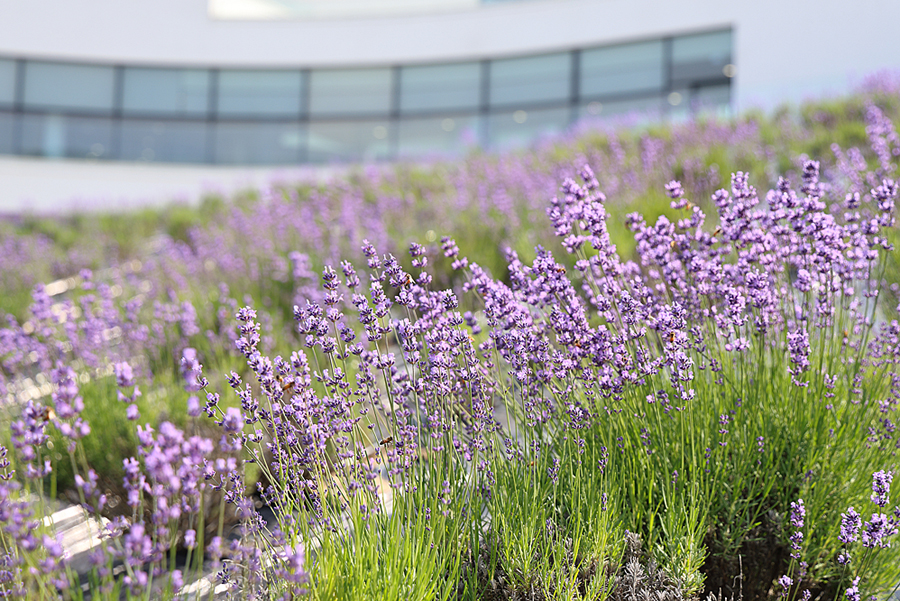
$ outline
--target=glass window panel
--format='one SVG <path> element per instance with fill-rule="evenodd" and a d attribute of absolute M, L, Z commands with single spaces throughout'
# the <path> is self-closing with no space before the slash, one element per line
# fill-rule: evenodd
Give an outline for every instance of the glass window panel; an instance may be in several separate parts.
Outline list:
<path fill-rule="evenodd" d="M 0 113 L 0 154 L 13 154 L 13 147 L 14 115 L 10 113 Z"/>
<path fill-rule="evenodd" d="M 580 92 L 582 97 L 624 94 L 636 92 L 660 90 L 664 84 L 663 42 L 659 41 L 630 44 L 582 51 L 580 62 L 581 77 Z"/>
<path fill-rule="evenodd" d="M 221 122 L 217 124 L 215 140 L 215 162 L 222 164 L 236 164 L 293 165 L 300 161 L 300 152 L 303 141 L 300 125 L 293 123 L 225 123 Z"/>
<path fill-rule="evenodd" d="M 391 93 L 391 69 L 324 70 L 312 71 L 310 78 L 310 112 L 314 115 L 360 114 L 387 114 L 390 109 Z"/>
<path fill-rule="evenodd" d="M 582 104 L 579 111 L 579 119 L 583 122 L 589 123 L 594 122 L 622 124 L 626 125 L 643 123 L 660 120 L 662 113 L 662 104 L 664 100 L 657 96 L 645 98 L 606 102 L 593 101 Z"/>
<path fill-rule="evenodd" d="M 677 123 L 686 121 L 690 118 L 692 113 L 691 98 L 691 90 L 684 88 L 678 88 L 669 93 L 665 99 L 668 120 Z"/>
<path fill-rule="evenodd" d="M 207 161 L 207 126 L 206 122 L 185 121 L 142 120 L 126 119 L 121 121 L 120 130 L 120 158 L 133 161 L 176 162 L 200 163 Z"/>
<path fill-rule="evenodd" d="M 22 115 L 22 154 L 36 156 L 86 158 L 109 158 L 112 135 L 112 120 L 103 118 L 76 117 L 57 115 Z"/>
<path fill-rule="evenodd" d="M 399 122 L 398 143 L 398 154 L 403 158 L 422 157 L 441 157 L 462 155 L 467 149 L 477 145 L 480 139 L 480 119 L 476 116 L 451 116 L 453 117 L 414 119 L 404 119 Z"/>
<path fill-rule="evenodd" d="M 520 106 L 526 103 L 565 101 L 569 98 L 570 89 L 571 56 L 568 52 L 550 55 L 492 61 L 490 65 L 490 105 L 495 106 Z"/>
<path fill-rule="evenodd" d="M 217 109 L 219 115 L 232 116 L 299 116 L 301 105 L 301 90 L 302 74 L 298 71 L 242 70 L 222 70 L 218 77 L 218 98 Z"/>
<path fill-rule="evenodd" d="M 148 113 L 201 116 L 207 114 L 210 82 L 209 71 L 198 69 L 128 68 L 124 68 L 123 112 L 127 114 Z"/>
<path fill-rule="evenodd" d="M 0 59 L 0 104 L 7 105 L 12 105 L 15 101 L 16 67 L 16 63 L 12 60 Z"/>
<path fill-rule="evenodd" d="M 480 81 L 481 65 L 477 63 L 406 67 L 401 70 L 400 105 L 402 111 L 421 111 L 451 109 L 478 109 L 480 102 Z"/>
<path fill-rule="evenodd" d="M 24 103 L 26 107 L 67 109 L 74 110 L 102 110 L 111 111 L 114 97 L 114 68 L 105 66 L 81 65 L 27 61 L 25 67 Z"/>
<path fill-rule="evenodd" d="M 314 122 L 309 124 L 308 145 L 307 157 L 309 162 L 327 162 L 368 161 L 390 158 L 391 124 L 387 121 L 368 121 Z"/>
<path fill-rule="evenodd" d="M 569 126 L 571 113 L 569 108 L 534 110 L 529 111 L 519 110 L 512 112 L 497 113 L 490 115 L 488 123 L 489 146 L 501 150 L 526 146 L 532 143 L 541 136 L 555 134 L 563 131 Z"/>
<path fill-rule="evenodd" d="M 711 114 L 722 118 L 726 118 L 730 116 L 730 85 L 726 84 L 723 85 L 702 87 L 694 90 L 691 97 L 691 108 L 695 113 L 702 114 Z"/>
<path fill-rule="evenodd" d="M 701 79 L 724 77 L 723 68 L 731 62 L 731 31 L 724 31 L 674 38 L 672 45 L 672 76 L 674 80 Z"/>

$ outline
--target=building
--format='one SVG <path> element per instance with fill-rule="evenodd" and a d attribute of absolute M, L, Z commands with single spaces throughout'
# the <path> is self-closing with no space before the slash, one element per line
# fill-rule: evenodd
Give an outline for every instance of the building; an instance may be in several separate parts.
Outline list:
<path fill-rule="evenodd" d="M 855 3 L 799 0 L 741 2 L 717 0 L 135 0 L 34 0 L 0 5 L 0 155 L 139 162 L 226 165 L 291 165 L 455 155 L 474 145 L 499 149 L 524 144 L 543 134 L 559 132 L 583 117 L 601 119 L 636 110 L 653 118 L 682 118 L 696 111 L 728 112 L 845 91 L 852 82 L 879 69 L 900 67 L 891 27 L 900 21 L 900 1 L 864 0 Z"/>

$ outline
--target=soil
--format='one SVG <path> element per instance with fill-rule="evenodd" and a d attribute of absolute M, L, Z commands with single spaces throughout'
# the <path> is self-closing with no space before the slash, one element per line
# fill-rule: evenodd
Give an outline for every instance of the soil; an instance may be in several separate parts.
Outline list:
<path fill-rule="evenodd" d="M 705 542 L 708 554 L 703 570 L 706 575 L 705 589 L 701 598 L 705 599 L 711 592 L 719 599 L 737 599 L 741 598 L 745 601 L 763 601 L 770 598 L 772 583 L 785 573 L 789 558 L 789 553 L 769 523 L 764 523 L 751 531 L 736 553 L 725 555 L 721 543 L 711 533 Z"/>
<path fill-rule="evenodd" d="M 726 554 L 721 544 L 712 532 L 705 540 L 708 556 L 703 569 L 706 576 L 705 589 L 700 599 L 707 599 L 711 593 L 720 601 L 727 599 L 750 601 L 771 601 L 781 597 L 781 590 L 774 584 L 779 577 L 786 574 L 790 560 L 790 551 L 778 535 L 779 529 L 769 516 L 765 516 L 761 524 L 753 529 L 736 552 Z M 794 583 L 797 590 L 809 589 L 814 601 L 835 598 L 835 590 L 808 582 Z"/>

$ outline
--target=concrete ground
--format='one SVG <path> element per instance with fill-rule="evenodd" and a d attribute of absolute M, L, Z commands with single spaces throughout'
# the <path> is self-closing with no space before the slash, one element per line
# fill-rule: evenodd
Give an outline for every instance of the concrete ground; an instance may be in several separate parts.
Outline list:
<path fill-rule="evenodd" d="M 0 215 L 27 212 L 37 214 L 123 209 L 179 203 L 197 203 L 207 193 L 229 194 L 246 188 L 257 188 L 281 181 L 325 181 L 352 168 L 344 166 L 233 167 L 227 166 L 109 162 L 0 156 Z"/>

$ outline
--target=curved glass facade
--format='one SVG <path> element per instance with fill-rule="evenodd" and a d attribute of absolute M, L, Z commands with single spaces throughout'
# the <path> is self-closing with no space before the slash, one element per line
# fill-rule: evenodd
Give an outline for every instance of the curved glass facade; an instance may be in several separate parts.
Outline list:
<path fill-rule="evenodd" d="M 282 165 L 456 155 L 473 145 L 500 149 L 525 144 L 544 134 L 562 131 L 581 118 L 606 118 L 637 110 L 651 118 L 683 118 L 699 111 L 728 112 L 734 73 L 730 29 L 553 53 L 462 62 L 349 69 L 261 69 L 185 68 L 65 63 L 0 56 L 0 154 L 109 160 L 255 165 Z"/>

